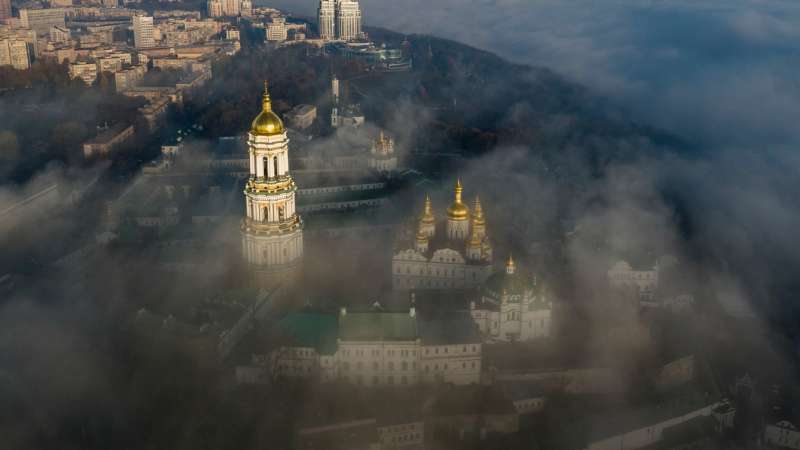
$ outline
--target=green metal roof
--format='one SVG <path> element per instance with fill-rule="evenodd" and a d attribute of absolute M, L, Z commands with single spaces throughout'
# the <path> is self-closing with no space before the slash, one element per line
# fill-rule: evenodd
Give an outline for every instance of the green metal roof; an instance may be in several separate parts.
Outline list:
<path fill-rule="evenodd" d="M 333 354 L 336 350 L 336 340 L 338 332 L 338 326 L 336 316 L 327 314 L 309 313 L 304 313 L 292 313 L 283 318 L 278 324 L 279 329 L 293 338 L 302 346 L 315 348 L 321 354 Z"/>
<path fill-rule="evenodd" d="M 350 312 L 339 317 L 339 325 L 340 339 L 345 340 L 368 341 L 381 341 L 385 340 L 398 341 L 411 341 L 417 339 L 417 329 L 415 317 L 411 317 L 408 312 L 388 312 L 376 311 L 374 312 Z"/>

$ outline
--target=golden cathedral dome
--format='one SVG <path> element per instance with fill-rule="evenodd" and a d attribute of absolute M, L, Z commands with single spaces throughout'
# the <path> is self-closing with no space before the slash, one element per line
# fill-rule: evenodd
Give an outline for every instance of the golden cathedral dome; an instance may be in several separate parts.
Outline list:
<path fill-rule="evenodd" d="M 463 189 L 459 178 L 455 188 L 455 200 L 453 204 L 451 204 L 447 211 L 448 218 L 454 220 L 467 220 L 469 217 L 469 209 L 462 201 L 461 196 Z"/>
<path fill-rule="evenodd" d="M 267 82 L 265 81 L 264 91 L 262 103 L 262 110 L 259 114 L 253 121 L 251 125 L 251 133 L 255 135 L 264 136 L 271 136 L 284 133 L 285 129 L 281 119 L 272 110 L 271 105 L 271 101 L 268 90 Z"/>

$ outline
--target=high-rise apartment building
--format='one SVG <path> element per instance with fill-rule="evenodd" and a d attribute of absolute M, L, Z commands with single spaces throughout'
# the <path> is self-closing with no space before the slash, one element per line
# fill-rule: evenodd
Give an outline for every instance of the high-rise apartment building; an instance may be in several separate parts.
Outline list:
<path fill-rule="evenodd" d="M 20 40 L 13 37 L 0 39 L 0 66 L 8 65 L 20 70 L 28 69 L 30 66 L 30 54 L 28 50 L 28 44 L 24 40 Z"/>
<path fill-rule="evenodd" d="M 11 0 L 0 0 L 0 23 L 4 23 L 12 17 L 12 13 Z"/>
<path fill-rule="evenodd" d="M 322 39 L 330 40 L 335 38 L 335 10 L 336 4 L 335 0 L 321 0 L 318 9 L 318 28 L 319 34 Z"/>
<path fill-rule="evenodd" d="M 252 0 L 209 0 L 207 3 L 208 16 L 213 17 L 230 17 L 243 16 L 247 17 L 252 15 Z"/>
<path fill-rule="evenodd" d="M 146 48 L 155 46 L 153 17 L 149 16 L 133 16 L 134 43 L 136 48 Z"/>
<path fill-rule="evenodd" d="M 239 16 L 241 11 L 241 0 L 222 0 L 223 15 L 232 17 Z"/>
<path fill-rule="evenodd" d="M 362 35 L 362 22 L 361 11 L 357 0 L 338 0 L 336 10 L 336 34 L 338 39 L 345 40 L 350 40 L 358 38 Z"/>
<path fill-rule="evenodd" d="M 320 38 L 328 40 L 334 39 L 349 40 L 358 38 L 362 36 L 362 16 L 358 0 L 320 0 L 318 11 L 318 23 Z"/>
<path fill-rule="evenodd" d="M 207 10 L 209 17 L 219 17 L 223 16 L 222 9 L 222 0 L 209 0 L 207 3 Z"/>

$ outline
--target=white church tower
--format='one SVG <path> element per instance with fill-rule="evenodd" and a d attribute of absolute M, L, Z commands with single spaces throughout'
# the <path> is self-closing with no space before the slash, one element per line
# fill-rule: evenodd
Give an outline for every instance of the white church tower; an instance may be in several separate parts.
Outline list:
<path fill-rule="evenodd" d="M 241 223 L 243 251 L 244 257 L 255 273 L 259 283 L 269 284 L 275 281 L 290 279 L 297 275 L 303 255 L 303 223 L 295 208 L 295 194 L 297 187 L 289 171 L 288 140 L 286 130 L 280 119 L 272 110 L 266 81 L 261 112 L 253 121 L 248 135 L 249 159 L 249 177 L 244 192 L 246 205 L 246 216 Z"/>

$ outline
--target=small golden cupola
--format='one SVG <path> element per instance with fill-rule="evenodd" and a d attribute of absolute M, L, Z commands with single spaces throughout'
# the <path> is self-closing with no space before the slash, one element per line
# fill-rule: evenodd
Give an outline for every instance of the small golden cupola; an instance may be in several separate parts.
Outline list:
<path fill-rule="evenodd" d="M 436 220 L 433 211 L 432 207 L 432 203 L 429 195 L 426 195 L 423 213 L 420 217 L 420 223 L 425 224 L 435 224 Z"/>
<path fill-rule="evenodd" d="M 474 224 L 479 225 L 485 225 L 485 218 L 482 210 L 482 206 L 479 197 L 476 195 L 473 205 L 473 211 L 472 220 Z"/>
<path fill-rule="evenodd" d="M 509 256 L 508 260 L 506 264 L 506 273 L 510 275 L 514 275 L 516 268 L 515 263 L 511 254 L 509 254 Z"/>
<path fill-rule="evenodd" d="M 284 126 L 281 120 L 272 109 L 271 105 L 271 101 L 268 89 L 268 84 L 265 79 L 264 86 L 264 90 L 262 102 L 262 110 L 252 123 L 250 132 L 255 135 L 260 136 L 272 136 L 281 134 L 285 132 Z"/>
<path fill-rule="evenodd" d="M 436 219 L 434 214 L 430 197 L 426 195 L 423 212 L 419 218 L 418 225 L 418 231 L 428 237 L 432 237 L 435 233 L 436 223 Z"/>
<path fill-rule="evenodd" d="M 447 211 L 448 218 L 452 220 L 467 220 L 469 217 L 469 210 L 467 206 L 462 202 L 462 194 L 463 188 L 459 177 L 457 181 L 455 188 L 455 198 L 454 203 L 451 204 Z"/>

